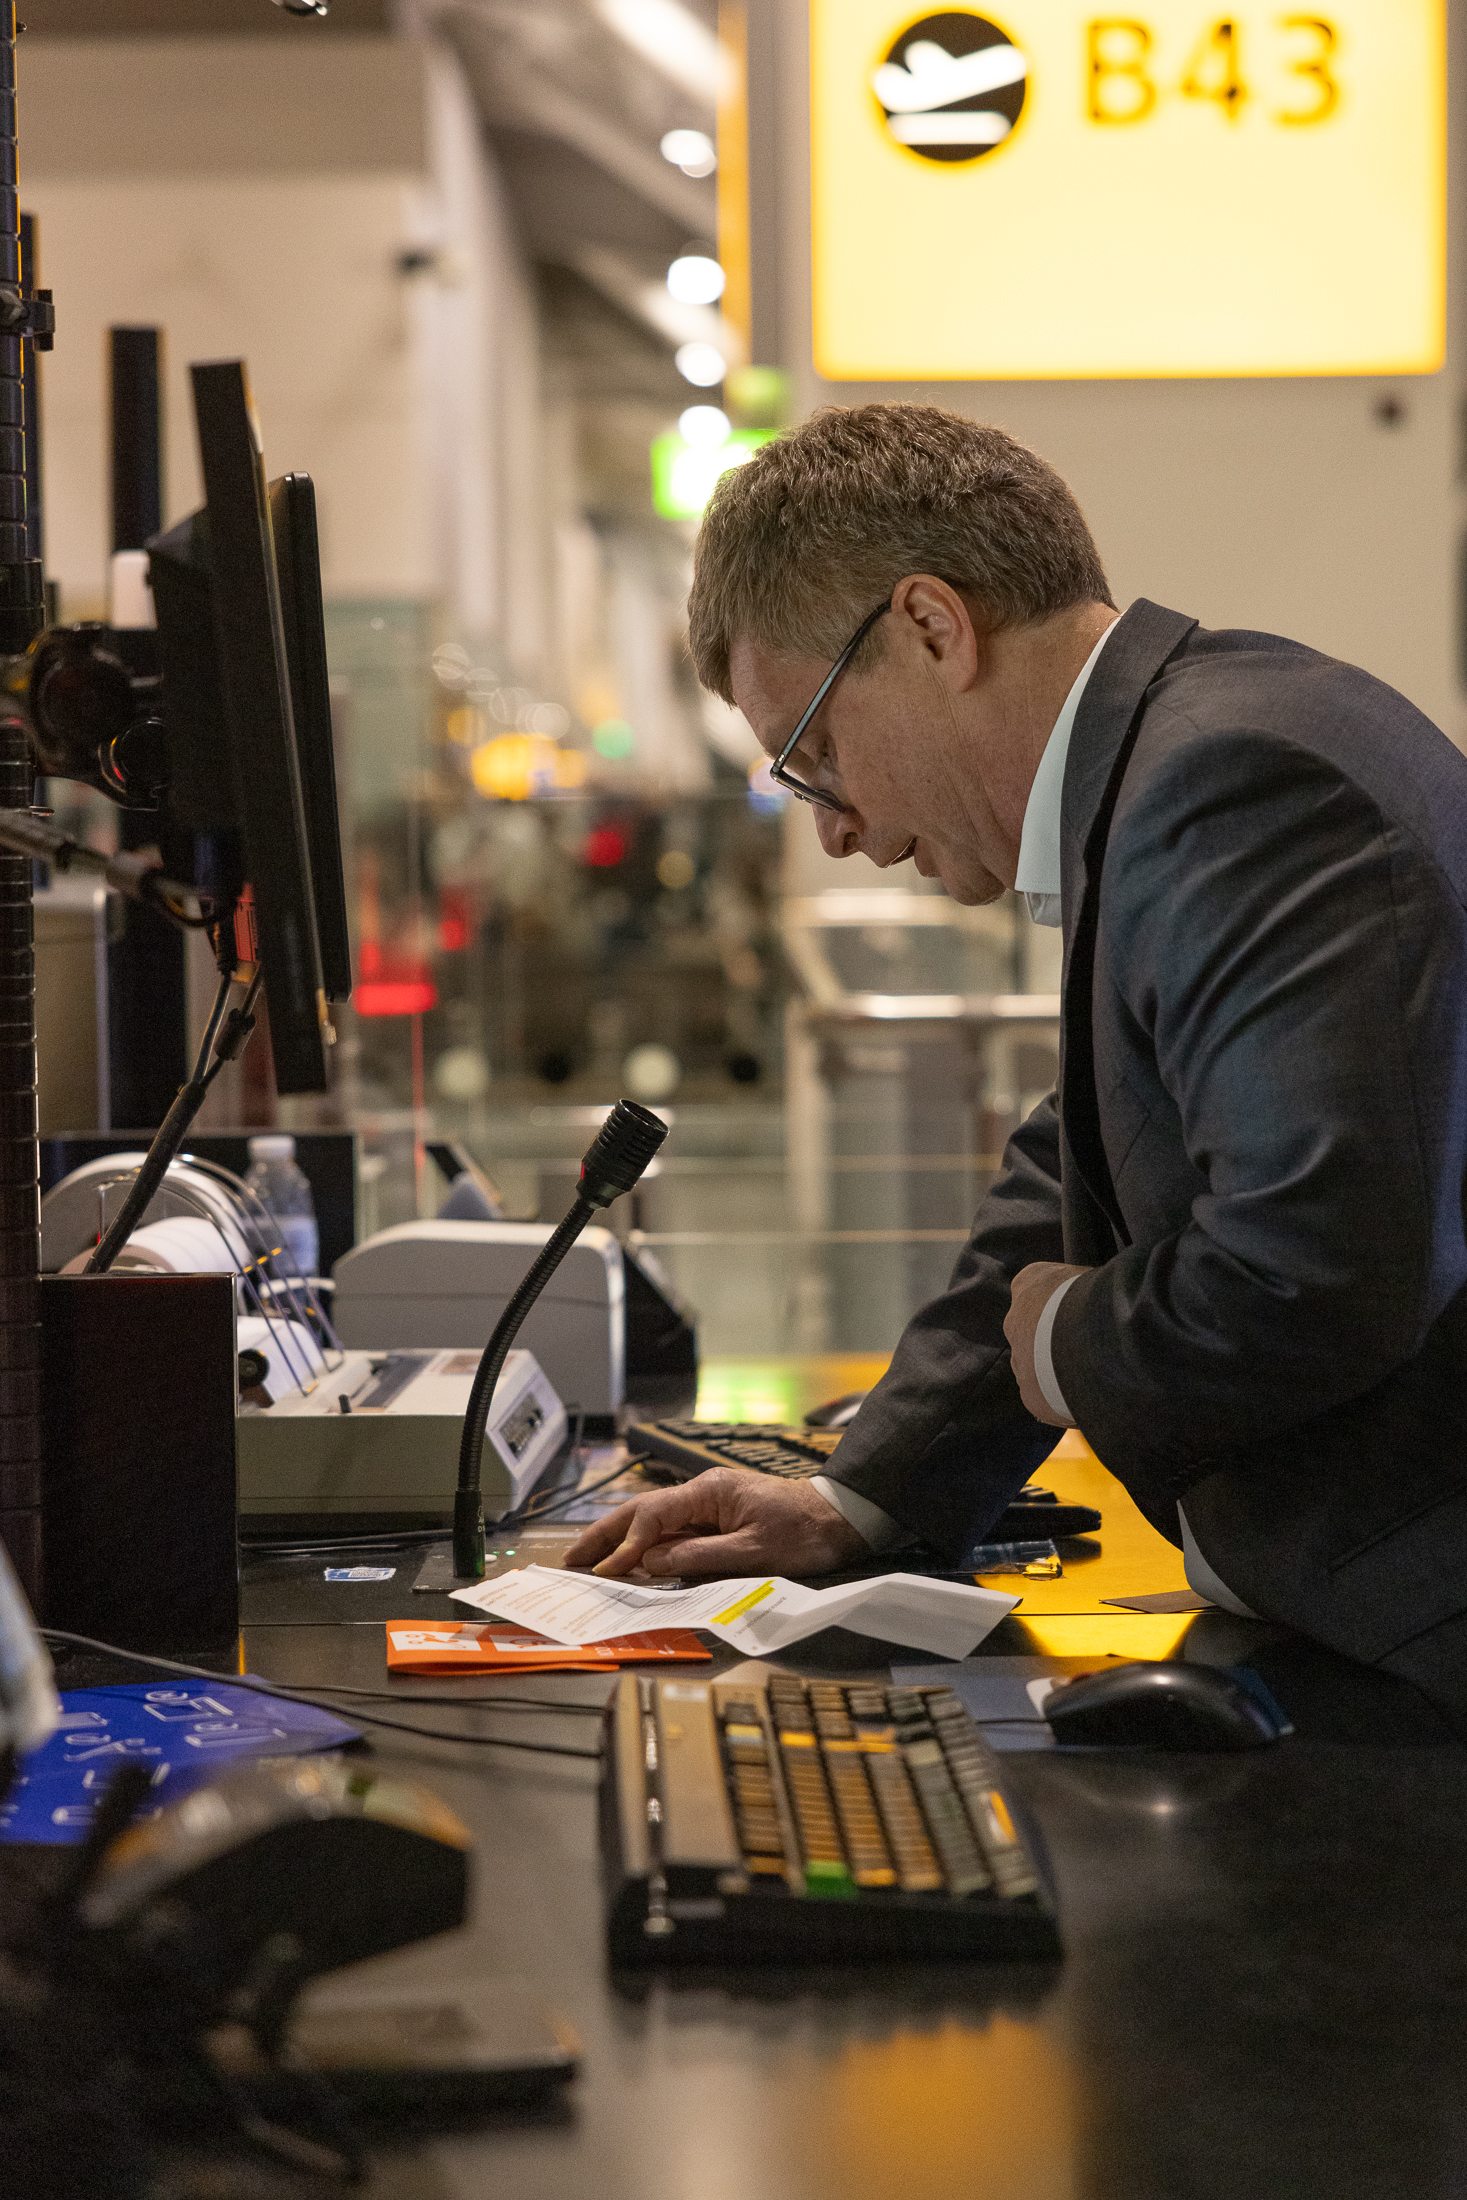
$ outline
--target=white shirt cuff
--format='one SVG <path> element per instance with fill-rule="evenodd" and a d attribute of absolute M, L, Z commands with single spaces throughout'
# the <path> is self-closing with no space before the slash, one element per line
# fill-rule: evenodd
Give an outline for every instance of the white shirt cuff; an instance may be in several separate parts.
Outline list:
<path fill-rule="evenodd" d="M 1041 1314 L 1034 1340 L 1034 1365 L 1037 1382 L 1047 1404 L 1069 1426 L 1077 1425 L 1058 1383 L 1052 1359 L 1052 1336 L 1058 1308 L 1067 1291 L 1079 1278 L 1073 1275 L 1059 1285 L 1050 1296 Z"/>
<path fill-rule="evenodd" d="M 1176 1507 L 1183 1541 L 1185 1577 L 1193 1590 L 1221 1609 L 1236 1616 L 1253 1619 L 1258 1617 L 1224 1584 L 1201 1552 L 1181 1504 Z"/>
<path fill-rule="evenodd" d="M 837 1510 L 862 1537 L 875 1555 L 914 1541 L 910 1533 L 875 1504 L 849 1488 L 820 1475 L 810 1478 L 809 1485 Z"/>

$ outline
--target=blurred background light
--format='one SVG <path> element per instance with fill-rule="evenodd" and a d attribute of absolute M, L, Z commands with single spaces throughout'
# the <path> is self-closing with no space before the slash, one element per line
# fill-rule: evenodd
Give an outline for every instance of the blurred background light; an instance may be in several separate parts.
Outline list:
<path fill-rule="evenodd" d="M 771 439 L 769 431 L 731 433 L 721 443 L 695 443 L 678 434 L 666 434 L 653 439 L 651 451 L 654 508 L 661 517 L 691 519 L 700 518 L 719 479 L 728 471 L 748 461 L 762 444 Z"/>
<path fill-rule="evenodd" d="M 635 733 L 630 724 L 620 718 L 611 718 L 596 724 L 592 734 L 592 744 L 598 755 L 611 761 L 620 761 L 632 756 L 636 745 Z"/>
<path fill-rule="evenodd" d="M 779 814 L 784 808 L 787 798 L 770 777 L 770 759 L 762 757 L 748 767 L 748 798 L 750 806 L 757 814 L 771 816 Z"/>
<path fill-rule="evenodd" d="M 786 370 L 763 365 L 733 367 L 726 378 L 726 400 L 741 428 L 780 430 L 790 424 L 795 408 L 792 378 Z"/>
<path fill-rule="evenodd" d="M 471 752 L 470 768 L 475 788 L 484 796 L 497 800 L 526 801 L 537 793 L 550 791 L 556 784 L 556 752 L 552 743 L 542 737 L 518 733 L 502 735 L 479 746 Z"/>
<path fill-rule="evenodd" d="M 689 446 L 716 447 L 725 443 L 731 434 L 731 423 L 728 415 L 720 407 L 709 405 L 694 405 L 685 409 L 679 417 L 677 425 L 679 434 Z"/>
<path fill-rule="evenodd" d="M 627 853 L 627 841 L 624 832 L 615 825 L 605 824 L 594 828 L 585 836 L 581 851 L 582 861 L 589 867 L 601 869 L 615 868 L 624 860 Z"/>
<path fill-rule="evenodd" d="M 657 875 L 660 883 L 670 891 L 680 891 L 691 884 L 696 874 L 696 867 L 692 858 L 686 851 L 679 849 L 668 849 L 660 856 L 657 866 Z"/>
<path fill-rule="evenodd" d="M 468 1043 L 448 1047 L 438 1056 L 433 1068 L 433 1086 L 440 1097 L 455 1104 L 470 1104 L 483 1098 L 489 1089 L 490 1075 L 488 1062 L 479 1048 Z"/>
<path fill-rule="evenodd" d="M 726 277 L 722 267 L 717 260 L 704 253 L 685 253 L 672 261 L 667 271 L 666 286 L 671 297 L 679 303 L 691 305 L 711 305 L 721 298 L 726 286 Z"/>
<path fill-rule="evenodd" d="M 474 934 L 473 912 L 468 898 L 461 892 L 449 889 L 442 896 L 438 925 L 438 947 L 445 952 L 461 952 L 472 946 Z"/>
<path fill-rule="evenodd" d="M 426 1014 L 438 1006 L 437 986 L 428 977 L 404 977 L 360 981 L 352 992 L 352 1006 L 358 1015 L 365 1017 L 387 1017 Z"/>
<path fill-rule="evenodd" d="M 688 381 L 699 387 L 714 387 L 723 380 L 727 370 L 727 361 L 721 352 L 712 344 L 700 341 L 691 341 L 680 345 L 675 354 L 674 362 L 679 373 Z"/>
<path fill-rule="evenodd" d="M 624 1059 L 622 1075 L 626 1089 L 635 1098 L 645 1103 L 668 1099 L 675 1091 L 682 1078 L 682 1066 L 676 1054 L 664 1044 L 646 1043 L 633 1048 Z"/>
<path fill-rule="evenodd" d="M 690 128 L 676 128 L 665 133 L 660 142 L 660 151 L 665 159 L 696 181 L 714 173 L 717 167 L 717 156 L 713 141 L 704 131 Z"/>

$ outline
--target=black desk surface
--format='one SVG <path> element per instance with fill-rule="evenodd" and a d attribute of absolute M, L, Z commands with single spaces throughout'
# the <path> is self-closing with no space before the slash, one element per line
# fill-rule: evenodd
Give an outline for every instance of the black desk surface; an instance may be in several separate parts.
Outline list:
<path fill-rule="evenodd" d="M 1038 1818 L 1053 1860 L 1067 1956 L 1060 1966 L 747 1976 L 619 1990 L 608 1978 L 602 1950 L 591 1766 L 382 1735 L 375 1747 L 415 1766 L 475 1829 L 474 1913 L 467 1931 L 328 1981 L 326 2001 L 372 1985 L 528 1981 L 580 2034 L 586 2066 L 562 2110 L 378 2158 L 374 2195 L 474 2200 L 906 2200 L 913 2195 L 996 2195 L 1008 2200 L 1369 2200 L 1445 2200 L 1467 2191 L 1467 1952 L 1463 1932 L 1467 1754 L 1409 1691 L 1261 1626 L 1203 1613 L 1191 1623 L 1185 1654 L 1258 1663 L 1297 1720 L 1296 1738 L 1244 1758 L 1010 1755 L 1006 1772 Z M 390 1587 L 326 1588 L 318 1570 L 272 1568 L 246 1595 L 248 1668 L 296 1683 L 385 1684 L 383 1617 L 459 1615 L 446 1600 L 407 1597 L 411 1560 Z M 811 1674 L 886 1670 L 892 1647 L 833 1631 L 780 1661 Z M 588 1744 L 593 1722 L 500 1714 L 497 1731 Z M 540 1676 L 501 1685 L 549 1699 L 599 1700 L 599 1679 Z M 1032 1639 L 1011 1619 L 984 1646 L 995 1657 L 1033 1651 Z M 481 1713 L 435 1708 L 420 1715 L 440 1728 L 491 1724 Z M 445 1695 L 453 1684 L 420 1682 L 400 1693 Z"/>
<path fill-rule="evenodd" d="M 1073 1436 L 1045 1467 L 1048 1485 L 1105 1513 L 1101 1546 L 1072 1546 L 1062 1581 L 1022 1583 L 1024 1602 L 979 1654 L 1030 1660 L 1176 1655 L 1256 1664 L 1296 1721 L 1294 1738 L 1246 1757 L 1029 1753 L 1005 1758 L 1007 1777 L 1038 1819 L 1052 1862 L 1067 1953 L 1061 1965 L 747 1975 L 619 1988 L 605 1970 L 591 1765 L 378 1732 L 372 1747 L 433 1786 L 472 1827 L 476 1843 L 471 1921 L 464 1931 L 322 1982 L 323 2002 L 410 1986 L 527 1985 L 580 2034 L 585 2068 L 560 2107 L 374 2154 L 372 2200 L 1071 2200 L 1455 2200 L 1467 2195 L 1467 1754 L 1410 1690 L 1261 1626 L 1210 1612 L 1172 1617 L 1116 1611 L 1106 1599 L 1180 1586 L 1180 1561 Z M 421 1553 L 407 1551 L 391 1584 L 326 1584 L 320 1559 L 251 1567 L 245 1587 L 246 1669 L 297 1684 L 391 1688 L 402 1698 L 508 1694 L 596 1704 L 607 1684 L 584 1676 L 388 1683 L 383 1620 L 462 1618 L 463 1607 L 410 1593 Z M 173 2166 L 156 2200 L 301 2200 L 325 2187 L 238 2159 Z M 404 1713 L 426 1726 L 592 1746 L 597 1722 L 454 1706 Z M 893 1647 L 832 1630 L 779 1661 L 810 1675 L 887 1671 Z M 874 1370 L 821 1363 L 797 1371 L 818 1397 L 874 1379 Z M 749 1410 L 732 1372 L 704 1412 Z M 792 1418 L 810 1401 L 796 1387 L 773 1408 Z M 63 1686 L 105 1677 L 69 1662 Z M 771 1411 L 762 1364 L 757 1413 Z"/>

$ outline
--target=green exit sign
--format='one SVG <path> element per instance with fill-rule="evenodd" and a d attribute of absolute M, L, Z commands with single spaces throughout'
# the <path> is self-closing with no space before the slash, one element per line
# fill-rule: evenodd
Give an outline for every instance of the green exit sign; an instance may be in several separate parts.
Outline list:
<path fill-rule="evenodd" d="M 653 502 L 658 515 L 674 519 L 700 519 L 718 480 L 732 468 L 747 462 L 757 449 L 774 438 L 774 431 L 736 431 L 719 445 L 692 444 L 676 431 L 662 434 L 651 441 L 651 459 Z"/>

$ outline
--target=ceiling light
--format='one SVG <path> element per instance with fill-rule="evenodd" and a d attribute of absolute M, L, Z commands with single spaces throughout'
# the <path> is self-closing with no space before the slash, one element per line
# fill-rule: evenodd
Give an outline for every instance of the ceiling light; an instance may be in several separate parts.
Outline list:
<path fill-rule="evenodd" d="M 721 297 L 725 289 L 726 277 L 718 261 L 703 254 L 692 253 L 683 255 L 673 261 L 667 270 L 666 283 L 669 294 L 679 303 L 691 305 L 711 305 Z"/>
<path fill-rule="evenodd" d="M 731 425 L 728 415 L 719 407 L 711 405 L 693 405 L 684 410 L 678 421 L 678 432 L 689 446 L 704 448 L 715 448 L 725 444 L 731 432 Z"/>
<path fill-rule="evenodd" d="M 667 132 L 660 141 L 660 150 L 664 158 L 691 178 L 700 179 L 711 175 L 717 167 L 717 156 L 713 142 L 704 131 L 687 128 L 677 128 Z"/>
<path fill-rule="evenodd" d="M 724 85 L 725 63 L 716 35 L 678 0 L 597 0 L 598 13 L 613 31 L 638 54 L 686 92 L 710 106 L 716 106 Z"/>
<path fill-rule="evenodd" d="M 674 361 L 678 371 L 686 380 L 698 387 L 712 387 L 722 382 L 727 371 L 727 361 L 713 344 L 695 341 L 682 344 L 676 351 Z"/>

